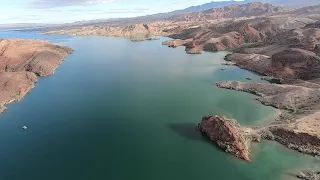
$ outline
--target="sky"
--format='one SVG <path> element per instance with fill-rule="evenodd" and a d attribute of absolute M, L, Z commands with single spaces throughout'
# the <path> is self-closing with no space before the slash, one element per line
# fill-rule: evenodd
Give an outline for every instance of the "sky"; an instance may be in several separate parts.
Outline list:
<path fill-rule="evenodd" d="M 0 24 L 17 23 L 43 23 L 47 24 L 60 23 L 67 23 L 77 21 L 99 19 L 133 17 L 164 12 L 168 12 L 179 9 L 183 9 L 191 6 L 204 4 L 213 1 L 224 1 L 222 0 L 0 0 Z"/>

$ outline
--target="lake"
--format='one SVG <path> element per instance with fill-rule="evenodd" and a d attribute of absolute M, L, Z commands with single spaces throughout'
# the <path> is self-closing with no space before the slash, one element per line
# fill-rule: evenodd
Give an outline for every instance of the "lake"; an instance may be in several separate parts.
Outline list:
<path fill-rule="evenodd" d="M 222 66 L 223 58 L 228 52 L 209 53 L 205 52 L 201 55 L 190 55 L 185 53 L 183 47 L 172 49 L 160 44 L 168 38 L 162 38 L 158 41 L 132 42 L 124 38 L 85 36 L 74 37 L 61 35 L 42 35 L 37 32 L 0 32 L 0 38 L 18 38 L 44 39 L 71 47 L 76 51 L 66 59 L 52 76 L 40 78 L 36 86 L 22 101 L 9 105 L 7 111 L 0 116 L 0 180 L 54 180 L 61 179 L 90 180 L 99 179 L 122 180 L 169 180 L 173 179 L 190 180 L 265 180 L 290 179 L 292 170 L 317 163 L 315 159 L 289 150 L 278 144 L 266 141 L 253 145 L 253 162 L 247 163 L 226 154 L 195 129 L 203 116 L 215 113 L 236 119 L 243 125 L 256 125 L 272 119 L 277 111 L 273 108 L 264 106 L 257 102 L 253 95 L 216 88 L 215 82 L 225 80 L 236 80 L 247 81 L 245 77 L 252 77 L 252 82 L 261 82 L 259 75 L 234 67 Z M 23 125 L 29 126 L 27 132 L 22 129 Z M 221 72 L 220 68 L 228 68 Z"/>

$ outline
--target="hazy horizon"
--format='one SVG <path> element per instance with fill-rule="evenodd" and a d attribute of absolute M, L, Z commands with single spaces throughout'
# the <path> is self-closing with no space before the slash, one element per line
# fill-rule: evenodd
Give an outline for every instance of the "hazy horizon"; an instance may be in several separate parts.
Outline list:
<path fill-rule="evenodd" d="M 10 0 L 12 1 L 0 2 L 0 18 L 1 24 L 39 23 L 46 24 L 51 24 L 70 23 L 78 21 L 83 21 L 100 19 L 121 18 L 126 18 L 149 15 L 151 14 L 164 13 L 176 10 L 187 8 L 191 6 L 196 6 L 211 2 L 232 1 L 230 0 Z"/>

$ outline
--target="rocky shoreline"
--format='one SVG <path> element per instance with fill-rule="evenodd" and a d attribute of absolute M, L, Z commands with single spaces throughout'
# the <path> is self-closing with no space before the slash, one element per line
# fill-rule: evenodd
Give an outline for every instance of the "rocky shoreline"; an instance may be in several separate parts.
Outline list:
<path fill-rule="evenodd" d="M 299 80 L 298 78 L 292 79 L 285 76 L 270 77 L 265 77 L 261 78 L 270 82 L 270 84 L 266 83 L 249 83 L 237 81 L 216 82 L 216 87 L 249 93 L 257 96 L 256 100 L 267 106 L 271 106 L 281 110 L 282 114 L 271 123 L 257 127 L 243 127 L 238 124 L 236 125 L 237 129 L 246 129 L 248 133 L 246 134 L 247 138 L 239 138 L 244 141 L 237 143 L 244 144 L 252 143 L 254 139 L 257 143 L 262 139 L 275 141 L 282 144 L 288 148 L 296 151 L 314 156 L 320 156 L 320 128 L 319 124 L 320 120 L 320 85 L 318 79 L 314 79 L 309 81 Z M 210 139 L 219 145 L 221 144 L 220 139 L 229 138 L 231 134 L 235 140 L 239 135 L 234 135 L 240 132 L 231 128 L 232 132 L 226 135 L 217 130 L 212 130 L 208 132 L 205 132 Z M 296 175 L 297 178 L 308 180 L 319 180 L 319 170 L 317 171 L 308 171 L 302 172 Z M 242 152 L 226 151 L 230 154 L 242 159 L 238 154 L 244 154 L 251 151 L 246 149 L 238 149 Z M 238 62 L 247 60 L 244 58 L 239 58 L 239 60 L 228 61 L 239 66 Z M 207 124 L 208 127 L 206 127 L 199 130 L 204 133 L 203 129 L 209 129 L 215 126 L 214 124 Z M 218 139 L 211 138 L 221 134 L 226 137 Z M 224 129 L 228 127 L 227 125 L 215 122 L 215 124 L 219 124 Z M 253 64 L 243 64 L 244 69 L 251 69 L 246 66 L 250 66 Z M 259 55 L 245 55 L 245 57 L 259 57 Z M 227 119 L 225 118 L 214 115 L 213 117 Z M 231 55 L 227 55 L 226 59 L 230 58 Z M 259 68 L 258 72 L 262 73 Z M 250 138 L 247 136 L 253 136 Z"/>
<path fill-rule="evenodd" d="M 257 100 L 265 105 L 274 107 L 282 110 L 284 112 L 276 120 L 268 125 L 261 127 L 264 131 L 268 131 L 270 134 L 265 139 L 274 140 L 288 147 L 288 148 L 312 155 L 319 156 L 320 154 L 320 135 L 319 118 L 320 112 L 318 111 L 319 105 L 320 90 L 293 85 L 266 84 L 262 83 L 247 83 L 236 81 L 228 81 L 224 82 L 217 82 L 217 87 L 222 88 L 247 92 L 258 96 Z"/>
<path fill-rule="evenodd" d="M 48 76 L 54 73 L 56 69 L 60 64 L 67 56 L 73 52 L 71 48 L 64 46 L 52 44 L 47 41 L 39 40 L 6 39 L 1 39 L 0 42 L 0 114 L 6 110 L 6 105 L 13 102 L 21 100 L 28 92 L 34 88 L 36 83 L 38 79 L 37 76 Z"/>

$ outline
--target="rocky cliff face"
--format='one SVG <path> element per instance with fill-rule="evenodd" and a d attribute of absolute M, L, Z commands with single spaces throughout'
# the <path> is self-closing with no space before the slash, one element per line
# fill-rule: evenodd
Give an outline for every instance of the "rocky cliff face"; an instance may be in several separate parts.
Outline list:
<path fill-rule="evenodd" d="M 1 39 L 0 42 L 0 113 L 5 110 L 5 105 L 12 102 L 16 101 L 20 101 L 34 86 L 37 81 L 37 77 L 36 74 L 40 76 L 47 76 L 53 74 L 55 70 L 64 58 L 68 55 L 74 51 L 72 49 L 64 46 L 56 45 L 50 43 L 46 41 L 38 40 L 7 39 Z"/>
<path fill-rule="evenodd" d="M 200 131 L 204 133 L 221 148 L 227 152 L 237 157 L 245 160 L 250 161 L 250 154 L 249 150 L 248 143 L 245 138 L 236 122 L 233 122 L 223 117 L 216 116 L 212 115 L 213 116 L 209 116 L 203 117 L 201 123 L 199 123 L 198 128 Z"/>

